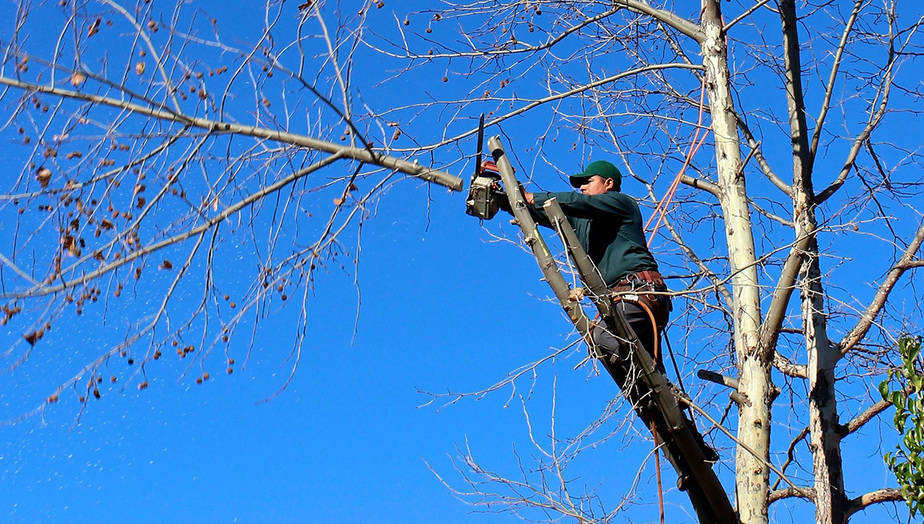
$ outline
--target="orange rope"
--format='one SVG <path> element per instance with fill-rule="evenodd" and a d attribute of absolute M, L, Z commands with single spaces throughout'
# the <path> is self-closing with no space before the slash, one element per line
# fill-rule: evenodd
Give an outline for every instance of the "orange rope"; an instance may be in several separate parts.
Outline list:
<path fill-rule="evenodd" d="M 683 175 L 696 153 L 704 142 L 708 132 L 703 132 L 702 123 L 704 109 L 705 83 L 703 82 L 701 86 L 697 126 L 689 150 L 682 167 L 678 173 L 665 194 L 659 202 L 651 215 L 645 225 L 646 230 L 657 216 L 657 220 L 649 235 L 648 245 L 650 245 L 659 227 L 666 215 L 668 208 L 679 185 Z"/>
<path fill-rule="evenodd" d="M 656 473 L 658 492 L 659 510 L 660 524 L 664 524 L 665 518 L 662 483 L 660 459 L 660 456 L 658 452 L 658 446 L 659 446 L 655 423 L 652 421 L 651 428 L 654 439 L 655 450 L 654 448 L 656 468 Z"/>
<path fill-rule="evenodd" d="M 658 451 L 659 445 L 656 424 L 652 420 L 651 429 L 654 441 L 654 452 L 656 467 L 656 475 L 658 491 L 659 508 L 660 524 L 664 524 L 665 518 L 662 481 L 661 472 L 660 455 Z M 653 355 L 657 366 L 659 355 L 659 335 L 656 320 L 652 311 L 643 301 L 620 297 L 615 297 L 612 302 L 626 301 L 634 303 L 643 309 L 647 314 L 652 325 L 653 339 Z"/>
<path fill-rule="evenodd" d="M 656 468 L 656 473 L 658 492 L 659 508 L 660 524 L 664 524 L 665 518 L 661 472 L 660 456 L 658 452 L 659 445 L 655 422 L 653 420 L 651 424 L 651 429 L 654 441 L 654 449 Z M 659 338 L 656 320 L 650 308 L 640 300 L 634 302 L 641 307 L 648 315 L 652 325 L 654 350 L 653 353 L 656 365 L 659 357 Z"/>

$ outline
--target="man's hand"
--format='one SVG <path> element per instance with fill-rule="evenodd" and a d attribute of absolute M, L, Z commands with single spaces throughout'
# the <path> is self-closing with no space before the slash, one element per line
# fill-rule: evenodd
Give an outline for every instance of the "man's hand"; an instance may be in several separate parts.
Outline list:
<path fill-rule="evenodd" d="M 525 191 L 521 185 L 521 191 L 526 202 L 530 205 L 534 205 L 534 197 L 533 193 Z"/>

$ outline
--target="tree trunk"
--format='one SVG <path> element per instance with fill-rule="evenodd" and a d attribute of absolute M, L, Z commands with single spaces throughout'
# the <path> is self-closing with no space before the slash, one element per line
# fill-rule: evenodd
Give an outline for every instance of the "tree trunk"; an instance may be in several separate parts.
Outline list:
<path fill-rule="evenodd" d="M 739 517 L 741 521 L 751 523 L 766 523 L 768 518 L 769 488 L 769 471 L 768 467 L 770 424 L 770 358 L 759 347 L 760 307 L 758 281 L 750 216 L 746 195 L 745 180 L 741 173 L 740 145 L 737 130 L 737 118 L 733 108 L 721 12 L 718 0 L 706 0 L 703 14 L 702 27 L 705 37 L 702 48 L 706 85 L 711 110 L 718 174 L 717 180 L 721 192 L 720 203 L 723 210 L 734 294 L 734 339 L 739 371 L 739 392 L 750 400 L 750 404 L 740 405 L 737 437 L 757 453 L 756 457 L 739 445 L 736 457 L 736 475 Z"/>
<path fill-rule="evenodd" d="M 839 352 L 831 346 L 827 334 L 816 231 L 815 200 L 812 178 L 813 159 L 809 144 L 803 93 L 801 83 L 801 65 L 796 8 L 793 0 L 783 0 L 780 4 L 780 15 L 782 19 L 787 101 L 793 148 L 793 185 L 794 221 L 796 238 L 810 238 L 802 258 L 799 286 L 801 298 L 801 311 L 808 362 L 810 447 L 813 453 L 814 489 L 816 509 L 816 522 L 826 524 L 845 523 L 847 502 L 844 489 L 835 389 L 834 368 L 839 358 Z"/>

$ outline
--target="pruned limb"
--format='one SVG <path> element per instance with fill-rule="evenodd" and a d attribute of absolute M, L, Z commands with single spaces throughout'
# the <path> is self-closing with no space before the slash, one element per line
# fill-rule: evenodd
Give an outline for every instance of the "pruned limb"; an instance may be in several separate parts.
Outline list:
<path fill-rule="evenodd" d="M 722 195 L 717 185 L 704 179 L 692 177 L 688 175 L 682 175 L 681 182 L 688 186 L 698 189 L 701 189 L 706 191 L 718 198 Z"/>
<path fill-rule="evenodd" d="M 738 383 L 737 379 L 719 374 L 705 369 L 702 369 L 697 372 L 697 376 L 702 379 L 731 388 L 733 390 L 729 395 L 730 399 L 740 406 L 743 405 L 751 406 L 751 401 L 744 395 L 738 392 Z"/>
<path fill-rule="evenodd" d="M 769 498 L 769 502 L 772 503 L 787 498 L 792 498 L 796 497 L 805 499 L 814 503 L 815 497 L 815 492 L 814 488 L 808 487 L 789 487 L 780 490 L 776 490 L 770 493 Z"/>

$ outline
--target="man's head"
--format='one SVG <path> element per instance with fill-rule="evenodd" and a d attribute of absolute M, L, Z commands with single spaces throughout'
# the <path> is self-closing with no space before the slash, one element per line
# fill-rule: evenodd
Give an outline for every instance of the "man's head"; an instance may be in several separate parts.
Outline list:
<path fill-rule="evenodd" d="M 570 177 L 571 185 L 576 188 L 580 188 L 582 193 L 591 195 L 600 194 L 613 190 L 619 191 L 621 186 L 621 174 L 617 168 L 611 163 L 606 161 L 594 161 L 587 165 L 583 172 Z"/>

